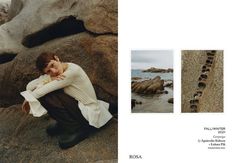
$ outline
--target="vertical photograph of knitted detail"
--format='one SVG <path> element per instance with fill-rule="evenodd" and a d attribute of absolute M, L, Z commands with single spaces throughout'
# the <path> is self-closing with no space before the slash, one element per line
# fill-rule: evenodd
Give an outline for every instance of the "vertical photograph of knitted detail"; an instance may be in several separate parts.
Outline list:
<path fill-rule="evenodd" d="M 0 0 L 0 116 L 0 162 L 8 163 L 19 162 L 77 162 L 82 163 L 91 162 L 118 162 L 118 38 L 118 0 L 55 0 L 51 1 L 31 0 Z"/>
<path fill-rule="evenodd" d="M 131 53 L 131 112 L 134 113 L 173 113 L 173 102 L 174 104 L 173 93 L 173 51 L 169 50 L 132 50 Z"/>
<path fill-rule="evenodd" d="M 223 81 L 223 50 L 183 50 L 182 53 L 182 112 L 187 113 L 215 112 L 223 112 L 223 94 L 224 90 Z"/>

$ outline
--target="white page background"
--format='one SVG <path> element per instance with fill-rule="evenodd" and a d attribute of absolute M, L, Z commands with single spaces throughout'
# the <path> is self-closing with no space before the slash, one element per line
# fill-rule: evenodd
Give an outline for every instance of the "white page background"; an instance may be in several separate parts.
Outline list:
<path fill-rule="evenodd" d="M 236 140 L 236 97 L 235 93 L 236 59 L 236 6 L 234 0 L 147 0 L 119 0 L 119 101 L 119 162 L 124 163 L 129 162 L 162 163 L 172 163 L 176 162 L 185 163 L 201 163 L 199 162 L 220 163 L 224 162 L 231 163 L 236 163 Z M 138 114 L 131 113 L 130 105 L 131 93 L 130 89 L 131 75 L 131 50 L 166 50 L 174 49 L 174 113 L 152 113 Z M 207 49 L 224 50 L 224 113 L 181 113 L 181 50 L 197 50 L 195 49 L 203 50 Z M 198 138 L 208 138 L 212 136 L 213 132 L 208 133 L 202 129 L 205 127 L 226 127 L 226 149 L 208 149 L 206 144 L 197 143 Z M 130 159 L 128 155 L 141 155 L 143 159 Z"/>

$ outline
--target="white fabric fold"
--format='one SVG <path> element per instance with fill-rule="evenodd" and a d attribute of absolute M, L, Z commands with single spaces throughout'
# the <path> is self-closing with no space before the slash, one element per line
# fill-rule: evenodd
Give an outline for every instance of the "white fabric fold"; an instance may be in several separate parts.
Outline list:
<path fill-rule="evenodd" d="M 86 105 L 83 105 L 85 104 L 79 102 L 79 107 L 81 111 L 82 114 L 89 123 L 91 125 L 97 128 L 98 128 L 106 124 L 112 117 L 112 116 L 108 110 L 109 106 L 109 103 L 103 102 L 105 101 L 97 100 L 98 102 L 98 104 L 94 104 L 94 103 Z"/>

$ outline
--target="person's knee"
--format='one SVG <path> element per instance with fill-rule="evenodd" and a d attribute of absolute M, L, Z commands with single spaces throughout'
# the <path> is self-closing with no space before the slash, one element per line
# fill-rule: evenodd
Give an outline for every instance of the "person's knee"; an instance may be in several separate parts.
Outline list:
<path fill-rule="evenodd" d="M 45 104 L 51 103 L 52 101 L 56 102 L 54 101 L 58 101 L 56 100 L 58 95 L 63 94 L 64 94 L 64 91 L 60 89 L 61 90 L 57 90 L 49 93 L 45 95 L 38 99 L 40 102 L 40 103 Z"/>

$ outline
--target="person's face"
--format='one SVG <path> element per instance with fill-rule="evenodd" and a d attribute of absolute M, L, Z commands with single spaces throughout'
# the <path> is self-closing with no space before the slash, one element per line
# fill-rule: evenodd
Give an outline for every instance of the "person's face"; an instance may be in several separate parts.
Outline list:
<path fill-rule="evenodd" d="M 55 60 L 51 60 L 48 64 L 46 68 L 44 69 L 44 73 L 45 73 L 51 76 L 52 77 L 54 77 L 62 74 L 63 72 L 63 67 L 61 62 L 60 62 L 58 57 L 55 57 Z"/>

